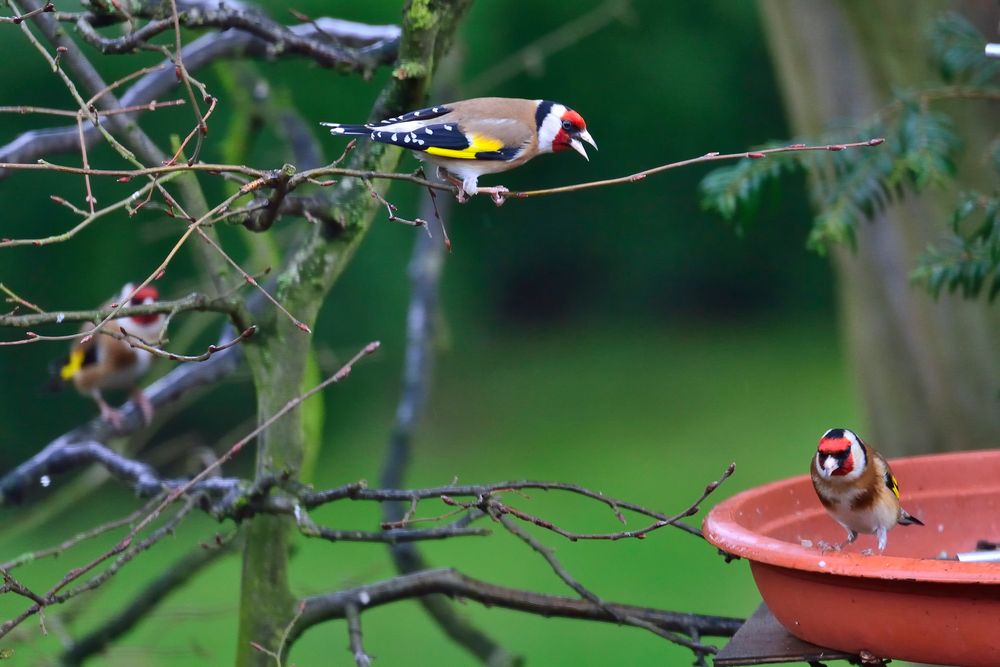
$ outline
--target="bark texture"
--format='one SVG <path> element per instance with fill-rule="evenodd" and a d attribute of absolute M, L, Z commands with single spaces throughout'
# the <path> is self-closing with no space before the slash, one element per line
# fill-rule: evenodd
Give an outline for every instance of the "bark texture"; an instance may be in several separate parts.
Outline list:
<path fill-rule="evenodd" d="M 843 332 L 864 406 L 865 432 L 874 444 L 892 455 L 997 446 L 1000 441 L 1000 308 L 981 299 L 973 301 L 946 295 L 936 301 L 925 291 L 908 280 L 918 255 L 933 241 L 937 241 L 956 204 L 956 191 L 938 191 L 906 198 L 859 228 L 857 250 L 840 247 L 832 252 Z M 995 31 L 981 3 L 911 2 L 907 0 L 799 2 L 792 0 L 760 0 L 761 16 L 793 130 L 799 134 L 819 133 L 835 122 L 863 120 L 889 101 L 893 88 L 912 86 L 933 80 L 927 31 L 933 17 L 949 8 L 960 11 L 988 35 Z M 980 151 L 995 134 L 995 107 L 959 102 L 953 108 L 967 149 L 959 169 L 960 188 L 991 189 L 989 168 L 980 160 Z"/>
<path fill-rule="evenodd" d="M 345 179 L 337 186 L 331 205 L 331 223 L 317 223 L 278 276 L 276 298 L 310 328 L 327 294 L 344 269 L 365 236 L 379 204 L 359 179 Z M 295 522 L 291 517 L 259 516 L 250 520 L 243 560 L 237 665 L 272 666 L 275 658 L 252 647 L 253 642 L 275 653 L 282 653 L 281 636 L 295 614 L 287 576 L 288 553 Z M 393 75 L 371 114 L 378 119 L 394 115 L 423 105 L 432 72 L 452 41 L 456 29 L 472 0 L 411 0 L 404 5 L 399 58 Z M 312 337 L 281 316 L 272 316 L 260 323 L 261 333 L 246 351 L 257 389 L 259 422 L 267 419 L 301 392 Z M 298 479 L 305 446 L 301 416 L 297 409 L 284 417 L 258 438 L 256 478 L 278 475 Z M 399 163 L 402 149 L 368 142 L 358 149 L 352 163 L 356 168 L 379 171 L 393 171 Z M 372 185 L 382 192 L 389 184 L 383 180 Z"/>

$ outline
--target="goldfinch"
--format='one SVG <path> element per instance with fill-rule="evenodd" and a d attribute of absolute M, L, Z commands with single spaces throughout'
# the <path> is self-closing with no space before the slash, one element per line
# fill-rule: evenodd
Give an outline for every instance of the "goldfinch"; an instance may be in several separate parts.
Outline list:
<path fill-rule="evenodd" d="M 848 531 L 846 544 L 854 542 L 859 532 L 877 535 L 879 553 L 885 550 L 888 531 L 897 525 L 924 525 L 920 520 L 912 516 L 901 507 L 899 497 L 899 486 L 885 458 L 878 452 L 866 444 L 854 433 L 847 429 L 834 428 L 827 431 L 821 438 L 811 466 L 811 478 L 819 499 L 830 515 Z"/>
<path fill-rule="evenodd" d="M 58 388 L 71 381 L 81 394 L 92 396 L 99 407 L 102 419 L 120 429 L 123 416 L 103 399 L 102 390 L 127 389 L 147 424 L 151 422 L 154 407 L 136 383 L 152 364 L 152 354 L 145 350 L 134 348 L 124 341 L 105 335 L 96 334 L 83 342 L 75 342 L 68 356 L 53 366 L 52 388 Z M 105 325 L 108 330 L 118 332 L 120 328 L 146 342 L 154 343 L 161 337 L 167 318 L 162 314 L 132 316 L 114 320 Z M 128 304 L 134 306 L 155 303 L 159 296 L 156 287 L 148 286 L 137 291 Z M 134 285 L 130 283 L 124 286 L 119 297 L 106 304 L 121 303 L 134 291 Z M 89 331 L 93 325 L 88 323 L 82 330 Z"/>
<path fill-rule="evenodd" d="M 460 203 L 478 192 L 489 193 L 497 205 L 503 204 L 504 186 L 478 188 L 478 178 L 482 175 L 502 172 L 518 167 L 540 154 L 573 149 L 589 161 L 583 142 L 597 148 L 580 114 L 564 105 L 550 101 L 492 97 L 471 99 L 417 110 L 376 123 L 360 125 L 320 123 L 330 129 L 331 134 L 367 136 L 370 140 L 398 146 L 413 151 L 417 157 L 439 167 L 457 188 Z"/>

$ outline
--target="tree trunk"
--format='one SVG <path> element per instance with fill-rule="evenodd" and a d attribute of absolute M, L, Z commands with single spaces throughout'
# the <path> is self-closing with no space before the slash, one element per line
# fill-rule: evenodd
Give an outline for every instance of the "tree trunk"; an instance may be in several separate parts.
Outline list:
<path fill-rule="evenodd" d="M 842 246 L 831 251 L 838 285 L 839 315 L 867 417 L 864 431 L 878 447 L 895 454 L 990 447 L 1000 445 L 1000 308 L 981 299 L 973 301 L 946 294 L 936 301 L 921 287 L 910 284 L 908 277 L 920 252 L 939 239 L 956 205 L 956 191 L 936 191 L 908 197 L 858 228 L 856 252 Z M 761 15 L 791 124 L 797 134 L 817 134 L 836 121 L 862 121 L 888 102 L 893 89 L 932 81 L 927 33 L 931 18 L 946 8 L 942 2 L 913 2 L 909 0 L 798 2 L 791 0 L 760 0 Z M 958 176 L 963 188 L 991 189 L 988 171 L 977 152 L 995 136 L 995 109 L 958 101 L 959 129 L 968 148 Z M 972 2 L 964 14 L 989 35 L 993 28 Z M 818 429 L 835 425 L 836 415 L 817 415 Z"/>
<path fill-rule="evenodd" d="M 285 659 L 281 636 L 294 616 L 294 599 L 287 580 L 288 552 L 295 525 L 291 516 L 257 516 L 249 522 L 243 560 L 237 666 L 273 667 L 274 657 L 253 647 L 252 642 Z M 324 298 L 359 246 L 381 204 L 371 196 L 367 187 L 356 179 L 344 179 L 337 187 L 331 207 L 337 225 L 316 225 L 307 240 L 288 259 L 277 281 L 276 299 L 304 323 L 312 327 Z M 373 115 L 381 119 L 422 105 L 431 76 L 473 0 L 408 0 L 403 11 L 399 57 L 396 70 L 383 91 Z M 258 422 L 263 422 L 303 391 L 302 381 L 313 338 L 282 315 L 273 313 L 258 322 L 260 329 L 246 347 L 248 363 L 253 373 L 257 392 Z M 292 410 L 258 437 L 256 478 L 286 475 L 296 481 L 299 475 L 305 445 L 300 411 Z M 365 170 L 393 171 L 400 161 L 401 149 L 374 143 L 358 148 L 351 166 Z M 384 194 L 389 183 L 377 180 L 372 186 Z"/>

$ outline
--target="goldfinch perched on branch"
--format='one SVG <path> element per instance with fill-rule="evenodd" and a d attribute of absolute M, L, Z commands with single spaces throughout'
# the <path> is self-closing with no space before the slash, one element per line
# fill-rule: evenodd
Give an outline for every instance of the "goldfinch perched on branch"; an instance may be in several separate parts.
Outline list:
<path fill-rule="evenodd" d="M 360 125 L 324 123 L 333 135 L 357 135 L 414 151 L 417 157 L 454 176 L 447 179 L 457 186 L 459 202 L 481 191 L 490 194 L 497 205 L 502 204 L 506 188 L 501 186 L 478 188 L 478 179 L 481 175 L 502 172 L 518 167 L 540 154 L 572 149 L 588 160 L 583 141 L 597 148 L 582 117 L 575 111 L 561 104 L 548 101 L 493 97 L 466 100 L 414 111 L 376 123 Z"/>
<path fill-rule="evenodd" d="M 924 525 L 920 520 L 912 516 L 901 507 L 899 497 L 899 486 L 885 458 L 878 452 L 863 442 L 855 433 L 846 429 L 835 428 L 827 431 L 821 438 L 811 468 L 811 478 L 819 499 L 831 516 L 847 530 L 848 538 L 846 544 L 853 542 L 859 533 L 876 534 L 879 552 L 884 551 L 887 543 L 887 531 L 898 525 Z"/>
<path fill-rule="evenodd" d="M 75 342 L 68 356 L 53 366 L 52 386 L 57 389 L 71 381 L 80 393 L 91 396 L 99 406 L 102 418 L 117 428 L 122 425 L 122 415 L 105 401 L 100 392 L 110 389 L 127 389 L 147 424 L 151 422 L 154 407 L 136 383 L 152 364 L 152 354 L 145 350 L 134 348 L 124 341 L 105 335 L 95 334 L 84 342 Z M 117 333 L 121 329 L 151 344 L 159 339 L 167 322 L 164 314 L 150 314 L 133 316 L 110 321 L 104 328 Z M 155 303 L 160 295 L 155 287 L 148 286 L 136 291 L 128 305 L 134 306 Z M 124 286 L 118 298 L 104 305 L 122 304 L 134 290 L 134 285 L 130 283 Z M 94 326 L 88 323 L 82 330 L 87 331 Z"/>

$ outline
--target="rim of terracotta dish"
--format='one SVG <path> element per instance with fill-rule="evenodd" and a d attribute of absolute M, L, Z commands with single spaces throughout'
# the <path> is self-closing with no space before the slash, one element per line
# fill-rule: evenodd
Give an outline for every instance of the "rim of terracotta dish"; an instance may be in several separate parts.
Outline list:
<path fill-rule="evenodd" d="M 703 528 L 705 538 L 715 546 L 734 555 L 753 561 L 796 570 L 877 580 L 889 580 L 1000 585 L 1000 563 L 973 563 L 945 560 L 838 552 L 822 552 L 815 548 L 767 537 L 742 526 L 736 516 L 739 510 L 753 509 L 755 498 L 809 481 L 809 475 L 800 475 L 746 490 L 716 505 L 705 518 Z M 984 457 L 1000 457 L 1000 450 L 978 450 L 965 452 L 925 455 L 892 460 L 894 465 L 928 461 L 943 463 L 947 460 L 973 456 L 979 461 Z M 928 491 L 919 495 L 924 498 L 954 494 L 954 489 L 937 492 Z M 1000 493 L 1000 478 L 994 484 L 974 487 Z"/>

